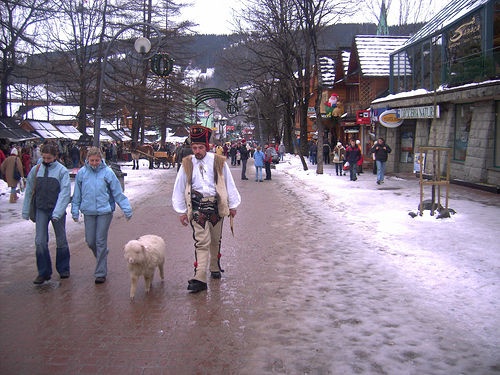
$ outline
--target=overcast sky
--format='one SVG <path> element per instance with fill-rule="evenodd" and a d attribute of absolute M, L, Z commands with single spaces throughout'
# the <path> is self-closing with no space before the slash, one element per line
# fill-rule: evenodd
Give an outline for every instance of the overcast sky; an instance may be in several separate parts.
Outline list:
<path fill-rule="evenodd" d="M 192 0 L 193 6 L 189 8 L 187 6 L 182 12 L 182 19 L 189 19 L 200 25 L 194 30 L 201 34 L 229 34 L 233 32 L 232 22 L 233 16 L 233 9 L 238 10 L 242 7 L 242 1 L 226 0 Z M 432 0 L 431 4 L 435 12 L 443 8 L 451 0 Z M 353 22 L 375 22 L 374 18 L 365 15 L 351 21 Z M 389 25 L 393 25 L 397 23 L 397 18 L 389 13 Z M 399 0 L 393 0 L 392 8 L 397 9 L 396 2 Z"/>

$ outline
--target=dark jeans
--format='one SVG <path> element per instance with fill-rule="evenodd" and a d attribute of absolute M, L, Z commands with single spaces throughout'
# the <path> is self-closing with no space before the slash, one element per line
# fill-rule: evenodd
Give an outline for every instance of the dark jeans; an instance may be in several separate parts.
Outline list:
<path fill-rule="evenodd" d="M 65 224 L 66 222 L 66 213 L 58 221 L 51 221 L 52 212 L 37 208 L 36 213 L 35 240 L 36 256 L 38 275 L 44 277 L 50 277 L 52 274 L 52 267 L 50 253 L 48 244 L 49 240 L 49 235 L 48 226 L 50 221 L 53 227 L 56 239 L 56 269 L 59 274 L 65 274 L 70 272 L 70 254 L 66 234 Z"/>
<path fill-rule="evenodd" d="M 271 163 L 269 162 L 265 162 L 266 180 L 271 180 Z"/>
<path fill-rule="evenodd" d="M 341 163 L 335 163 L 336 169 L 336 174 L 338 175 L 342 175 L 343 173 L 343 162 L 339 162 Z"/>
<path fill-rule="evenodd" d="M 357 167 L 356 163 L 352 163 L 354 164 L 350 164 L 350 180 L 353 181 L 357 180 Z"/>
<path fill-rule="evenodd" d="M 241 177 L 242 179 L 246 178 L 246 173 L 247 159 L 243 159 L 241 160 L 242 166 Z"/>

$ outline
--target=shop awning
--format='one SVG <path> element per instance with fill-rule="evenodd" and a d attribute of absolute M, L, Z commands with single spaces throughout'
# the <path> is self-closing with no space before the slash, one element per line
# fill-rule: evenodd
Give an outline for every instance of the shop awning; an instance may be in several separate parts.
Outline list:
<path fill-rule="evenodd" d="M 6 139 L 11 142 L 19 142 L 29 140 L 40 139 L 37 135 L 31 133 L 21 128 L 18 123 L 14 119 L 10 118 L 2 118 L 0 121 L 0 139 Z"/>

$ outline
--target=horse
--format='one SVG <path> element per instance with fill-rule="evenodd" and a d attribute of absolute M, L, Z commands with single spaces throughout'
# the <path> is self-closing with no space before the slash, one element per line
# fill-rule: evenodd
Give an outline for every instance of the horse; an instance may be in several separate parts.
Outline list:
<path fill-rule="evenodd" d="M 131 153 L 133 164 L 133 170 L 137 169 L 138 171 L 139 167 L 139 159 L 144 158 L 149 160 L 149 169 L 153 169 L 153 164 L 154 150 L 152 146 L 150 145 L 131 145 Z"/>

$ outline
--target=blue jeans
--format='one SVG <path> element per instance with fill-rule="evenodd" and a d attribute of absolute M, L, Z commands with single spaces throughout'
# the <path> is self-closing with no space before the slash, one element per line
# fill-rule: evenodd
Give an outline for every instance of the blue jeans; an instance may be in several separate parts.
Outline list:
<path fill-rule="evenodd" d="M 356 163 L 352 163 L 349 168 L 350 174 L 350 180 L 353 181 L 357 180 L 357 165 Z"/>
<path fill-rule="evenodd" d="M 107 277 L 107 257 L 109 250 L 107 246 L 108 234 L 109 229 L 113 216 L 112 212 L 108 214 L 100 215 L 84 215 L 85 233 L 85 239 L 87 244 L 92 251 L 96 259 L 96 266 L 94 274 L 95 277 Z"/>
<path fill-rule="evenodd" d="M 385 172 L 386 162 L 384 161 L 385 162 L 377 160 L 376 159 L 377 171 L 377 181 L 381 181 L 380 182 L 384 181 Z"/>
<path fill-rule="evenodd" d="M 46 278 L 52 276 L 52 265 L 48 243 L 49 239 L 48 225 L 53 212 L 40 209 L 36 209 L 36 216 L 35 244 L 36 252 L 36 260 L 38 272 L 38 275 Z M 56 238 L 56 269 L 59 274 L 69 274 L 70 270 L 70 253 L 65 231 L 66 213 L 58 221 L 52 221 L 52 225 Z"/>
<path fill-rule="evenodd" d="M 258 181 L 262 181 L 263 177 L 262 176 L 262 166 L 255 166 L 256 171 L 256 175 L 255 180 Z"/>

